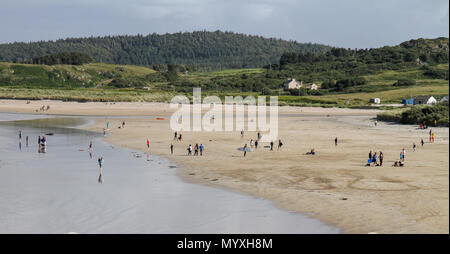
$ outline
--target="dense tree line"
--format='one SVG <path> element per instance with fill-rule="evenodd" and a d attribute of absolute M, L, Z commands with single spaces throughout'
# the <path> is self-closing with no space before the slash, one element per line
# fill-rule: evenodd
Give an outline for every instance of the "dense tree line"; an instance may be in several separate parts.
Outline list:
<path fill-rule="evenodd" d="M 89 63 L 93 62 L 93 61 L 92 57 L 86 54 L 75 52 L 63 52 L 65 53 L 61 53 L 50 55 L 41 56 L 37 57 L 33 57 L 31 61 L 29 62 L 24 62 L 26 63 L 37 64 L 52 65 L 61 64 L 76 65 L 80 65 Z"/>
<path fill-rule="evenodd" d="M 92 37 L 86 38 L 71 38 L 53 41 L 44 41 L 28 43 L 13 43 L 0 45 L 0 61 L 15 62 L 28 62 L 36 57 L 67 52 L 80 52 L 92 56 L 98 62 L 139 65 L 152 67 L 159 64 L 167 69 L 167 64 L 179 64 L 197 66 L 199 70 L 218 70 L 228 68 L 241 68 L 258 67 L 277 62 L 282 54 L 290 51 L 306 53 L 310 52 L 315 54 L 327 52 L 331 47 L 318 44 L 306 43 L 301 43 L 272 38 L 217 31 L 213 32 L 197 31 L 197 32 L 165 34 L 161 35 L 154 33 L 149 35 Z"/>

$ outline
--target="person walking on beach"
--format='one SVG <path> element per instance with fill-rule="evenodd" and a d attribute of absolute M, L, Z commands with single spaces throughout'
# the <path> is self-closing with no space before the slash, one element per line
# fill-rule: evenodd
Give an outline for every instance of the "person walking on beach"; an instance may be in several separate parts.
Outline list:
<path fill-rule="evenodd" d="M 424 145 L 424 141 L 425 140 L 421 139 L 421 144 L 422 148 Z"/>
<path fill-rule="evenodd" d="M 434 144 L 435 138 L 435 133 L 432 133 L 432 141 Z"/>
<path fill-rule="evenodd" d="M 415 153 L 416 149 L 416 145 L 417 144 L 413 143 L 413 150 Z"/>
<path fill-rule="evenodd" d="M 402 155 L 403 158 L 403 162 L 405 159 L 406 151 L 403 147 L 402 151 L 403 157 Z"/>
<path fill-rule="evenodd" d="M 244 152 L 244 157 L 246 157 L 247 149 L 247 144 L 245 144 L 243 148 Z"/>
<path fill-rule="evenodd" d="M 261 134 L 259 131 L 257 134 L 257 140 L 259 141 L 261 138 Z"/>
<path fill-rule="evenodd" d="M 99 157 L 98 159 L 99 169 L 99 176 L 98 181 L 99 183 L 103 183 L 102 173 L 103 169 L 104 160 L 103 157 Z"/>
<path fill-rule="evenodd" d="M 125 121 L 123 121 L 122 124 L 122 130 L 125 126 Z"/>
<path fill-rule="evenodd" d="M 110 125 L 109 121 L 107 121 L 106 126 L 107 129 L 109 129 L 109 123 Z"/>
<path fill-rule="evenodd" d="M 377 153 L 376 151 L 373 155 L 373 157 L 372 161 L 376 167 L 378 164 L 377 163 L 378 155 L 377 157 Z"/>
<path fill-rule="evenodd" d="M 339 138 L 335 137 L 334 142 L 335 142 L 335 146 L 339 145 L 338 144 L 338 139 Z"/>
<path fill-rule="evenodd" d="M 41 142 L 41 138 L 42 137 L 38 136 L 38 142 L 37 143 L 39 148 L 40 148 Z"/>
<path fill-rule="evenodd" d="M 250 147 L 253 148 L 254 146 L 254 142 L 252 138 L 250 142 Z"/>
<path fill-rule="evenodd" d="M 280 138 L 279 140 L 277 150 L 280 150 L 283 145 L 283 144 Z"/>
<path fill-rule="evenodd" d="M 400 152 L 400 161 L 403 161 L 404 160 L 403 153 L 404 152 Z"/>
<path fill-rule="evenodd" d="M 194 156 L 198 156 L 199 151 L 199 147 L 198 143 L 197 143 L 194 148 Z"/>
<path fill-rule="evenodd" d="M 240 134 L 241 132 L 241 138 L 245 137 L 244 136 L 244 130 L 241 130 Z"/>
<path fill-rule="evenodd" d="M 372 160 L 372 151 L 370 149 L 369 155 L 369 159 Z"/>
<path fill-rule="evenodd" d="M 27 135 L 26 137 L 26 147 L 30 146 L 29 145 L 29 139 Z"/>
<path fill-rule="evenodd" d="M 384 156 L 382 152 L 380 151 L 379 159 L 380 163 L 380 164 L 378 165 L 383 166 L 383 162 Z"/>
<path fill-rule="evenodd" d="M 202 156 L 204 148 L 203 144 L 201 144 L 200 147 L 200 156 Z"/>
<path fill-rule="evenodd" d="M 183 141 L 182 140 L 182 134 L 180 132 L 178 139 L 179 142 Z"/>
<path fill-rule="evenodd" d="M 170 148 L 172 156 L 173 154 L 173 144 L 171 142 Z"/>
<path fill-rule="evenodd" d="M 173 140 L 177 140 L 178 134 L 176 131 L 174 134 L 174 136 Z"/>
<path fill-rule="evenodd" d="M 22 130 L 20 130 L 19 133 L 19 141 L 21 144 L 22 138 Z"/>
<path fill-rule="evenodd" d="M 148 138 L 147 140 L 147 146 L 148 150 L 150 146 L 150 142 Z"/>
<path fill-rule="evenodd" d="M 188 155 L 192 155 L 192 145 L 190 144 L 187 150 L 188 150 Z"/>
<path fill-rule="evenodd" d="M 255 151 L 258 147 L 258 143 L 259 143 L 257 139 L 255 142 Z"/>
<path fill-rule="evenodd" d="M 272 140 L 270 143 L 270 150 L 273 151 L 274 142 Z"/>

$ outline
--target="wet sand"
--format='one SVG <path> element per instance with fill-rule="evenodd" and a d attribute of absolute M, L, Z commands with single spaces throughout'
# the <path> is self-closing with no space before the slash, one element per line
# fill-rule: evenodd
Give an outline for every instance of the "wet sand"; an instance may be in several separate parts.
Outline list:
<path fill-rule="evenodd" d="M 86 124 L 82 119 L 57 117 L 49 119 L 25 120 L 35 118 L 27 115 L 7 115 L 0 113 L 0 233 L 179 233 L 339 233 L 338 229 L 330 227 L 319 221 L 296 213 L 292 213 L 276 208 L 269 201 L 220 189 L 184 182 L 176 175 L 177 165 L 169 160 L 153 155 L 149 158 L 142 152 L 116 147 L 100 140 L 103 135 L 72 128 L 67 128 L 67 124 L 74 125 Z M 36 137 L 50 132 L 55 134 L 47 137 L 47 146 L 46 153 L 38 153 Z M 102 155 L 105 159 L 102 184 L 97 182 L 99 171 L 96 158 Z M 28 147 L 22 141 L 22 148 L 18 148 L 18 129 L 31 138 Z M 87 148 L 91 140 L 94 146 L 91 158 Z M 6 120 L 24 119 L 10 123 Z"/>
<path fill-rule="evenodd" d="M 104 103 L 43 102 L 19 103 L 2 100 L 0 104 L 0 111 L 32 113 L 39 105 L 49 104 L 53 107 L 46 113 L 84 115 L 127 115 L 125 129 L 117 129 L 123 119 L 110 116 L 111 132 L 104 140 L 115 145 L 145 151 L 147 137 L 151 142 L 150 152 L 169 158 L 182 166 L 178 172 L 184 178 L 198 183 L 223 187 L 270 200 L 283 209 L 304 213 L 341 229 L 346 233 L 449 233 L 449 128 L 432 128 L 437 138 L 435 143 L 428 144 L 428 130 L 417 130 L 414 126 L 380 123 L 375 127 L 371 119 L 380 111 L 364 110 L 280 107 L 279 135 L 284 144 L 282 151 L 269 151 L 261 144 L 257 151 L 247 154 L 246 158 L 235 149 L 256 138 L 256 132 L 245 132 L 245 138 L 241 139 L 239 132 L 183 132 L 183 142 L 174 141 L 175 155 L 170 155 L 169 147 L 173 137 L 168 120 L 158 121 L 154 116 L 170 116 L 171 111 L 167 104 L 125 103 L 108 104 Z M 384 167 L 364 167 L 370 151 L 383 151 L 385 158 Z M 201 142 L 207 147 L 203 157 L 186 157 L 186 146 Z M 391 166 L 398 158 L 402 148 L 407 150 L 405 167 L 397 168 Z M 86 128 L 90 130 L 101 131 L 105 126 L 106 118 L 99 118 L 94 125 Z M 313 147 L 319 153 L 315 156 L 303 155 Z M 427 142 L 424 147 L 419 146 L 421 137 Z M 339 137 L 339 144 L 336 148 L 333 139 Z M 412 151 L 413 142 L 418 146 L 417 152 Z M 133 119 L 131 115 L 149 116 Z"/>

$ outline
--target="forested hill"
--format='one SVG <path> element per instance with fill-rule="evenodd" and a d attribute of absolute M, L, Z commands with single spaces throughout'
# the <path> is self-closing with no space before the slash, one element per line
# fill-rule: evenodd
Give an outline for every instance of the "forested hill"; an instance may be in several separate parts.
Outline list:
<path fill-rule="evenodd" d="M 67 52 L 77 52 L 89 55 L 99 62 L 148 66 L 155 64 L 177 64 L 194 65 L 203 70 L 216 70 L 228 68 L 238 68 L 259 67 L 278 62 L 282 54 L 286 52 L 317 53 L 327 52 L 331 47 L 319 44 L 303 43 L 278 39 L 227 32 L 215 31 L 216 32 L 199 31 L 195 32 L 167 34 L 161 35 L 157 34 L 129 36 L 115 36 L 80 38 L 71 38 L 53 41 L 45 41 L 26 43 L 18 43 L 0 44 L 0 61 L 13 62 L 28 62 L 34 57 L 41 57 L 46 55 Z"/>

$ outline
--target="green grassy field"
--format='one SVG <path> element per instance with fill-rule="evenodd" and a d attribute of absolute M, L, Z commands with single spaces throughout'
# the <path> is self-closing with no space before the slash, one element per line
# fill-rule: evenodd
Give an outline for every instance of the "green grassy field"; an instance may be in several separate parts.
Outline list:
<path fill-rule="evenodd" d="M 186 85 L 182 82 L 189 82 L 183 91 L 176 90 L 180 87 L 171 87 L 170 82 L 158 79 L 161 74 L 147 67 L 93 63 L 79 66 L 63 65 L 56 65 L 52 66 L 8 63 L 0 62 L 0 98 L 33 99 L 31 100 L 48 99 L 86 101 L 148 101 L 167 102 L 176 94 L 183 94 L 191 96 L 193 87 L 198 86 L 202 87 L 217 80 L 229 82 L 245 79 L 263 80 L 266 69 L 237 69 L 212 72 L 195 72 L 179 74 L 180 85 Z M 403 98 L 408 98 L 420 95 L 431 95 L 440 98 L 449 94 L 449 81 L 444 79 L 434 79 L 424 75 L 424 71 L 419 67 L 396 71 L 389 70 L 373 75 L 364 76 L 368 81 L 366 85 L 352 87 L 344 93 L 330 93 L 318 96 L 297 96 L 289 95 L 281 89 L 277 91 L 272 90 L 264 95 L 279 95 L 279 105 L 338 107 L 366 107 L 370 105 L 369 99 L 373 97 L 381 98 L 381 104 L 399 104 Z M 225 90 L 217 84 L 213 89 L 203 89 L 203 96 L 216 95 L 223 99 L 225 96 L 248 95 L 259 96 L 263 93 L 251 91 L 241 92 L 243 88 L 236 88 Z M 405 87 L 396 87 L 392 85 L 399 79 L 410 79 L 417 80 L 416 85 Z M 441 70 L 448 70 L 449 64 L 442 64 L 432 67 Z M 284 79 L 280 79 L 280 88 Z"/>

